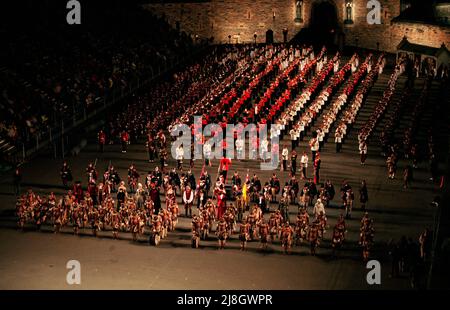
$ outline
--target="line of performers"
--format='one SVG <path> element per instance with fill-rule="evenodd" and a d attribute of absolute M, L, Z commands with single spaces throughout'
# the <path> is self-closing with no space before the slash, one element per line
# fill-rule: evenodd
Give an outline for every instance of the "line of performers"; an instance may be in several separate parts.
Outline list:
<path fill-rule="evenodd" d="M 95 205 L 88 191 L 80 202 L 71 190 L 63 197 L 58 200 L 53 193 L 42 197 L 30 190 L 19 198 L 16 205 L 19 228 L 23 229 L 26 223 L 36 225 L 37 230 L 41 230 L 41 225 L 52 225 L 54 233 L 59 233 L 65 227 L 72 227 L 74 235 L 78 235 L 81 229 L 91 229 L 93 236 L 97 236 L 99 231 L 111 231 L 113 239 L 119 239 L 119 232 L 127 232 L 132 234 L 133 241 L 138 241 L 139 237 L 150 233 L 150 242 L 157 245 L 161 239 L 166 237 L 169 231 L 174 231 L 178 221 L 178 205 L 168 203 L 166 208 L 155 209 L 154 202 L 150 199 L 146 200 L 140 209 L 138 203 L 134 197 L 129 197 L 119 207 L 111 196 L 106 197 L 101 204 Z"/>
<path fill-rule="evenodd" d="M 129 191 L 111 164 L 103 173 L 103 182 L 97 183 L 98 174 L 95 168 L 96 163 L 89 163 L 86 172 L 89 185 L 85 193 L 81 186 L 81 182 L 76 182 L 68 194 L 57 202 L 54 194 L 41 198 L 30 192 L 19 199 L 18 204 L 19 225 L 23 227 L 26 222 L 34 223 L 38 226 L 47 221 L 53 222 L 55 233 L 69 223 L 77 234 L 80 228 L 91 228 L 95 236 L 99 230 L 112 229 L 114 238 L 118 238 L 119 231 L 132 232 L 134 241 L 148 229 L 151 233 L 151 242 L 156 245 L 169 231 L 174 229 L 180 212 L 176 195 L 179 190 L 186 217 L 192 217 L 192 210 L 195 202 L 199 213 L 192 218 L 192 247 L 198 247 L 201 239 L 206 239 L 217 222 L 216 232 L 220 248 L 224 248 L 226 241 L 235 232 L 239 232 L 239 238 L 243 251 L 248 241 L 260 239 L 262 248 L 267 248 L 268 242 L 274 242 L 277 238 L 281 242 L 284 252 L 289 253 L 294 243 L 298 245 L 309 241 L 312 256 L 316 252 L 327 226 L 325 207 L 334 196 L 334 186 L 328 181 L 318 190 L 310 179 L 301 189 L 294 175 L 281 189 L 279 180 L 275 173 L 263 187 L 256 174 L 250 179 L 248 173 L 244 183 L 236 171 L 231 179 L 234 204 L 226 205 L 227 194 L 224 175 L 219 175 L 212 194 L 216 197 L 216 204 L 210 198 L 211 179 L 206 170 L 202 171 L 198 184 L 191 171 L 179 175 L 174 167 L 169 173 L 162 173 L 157 166 L 146 175 L 144 185 L 139 183 L 140 176 L 133 164 L 128 168 L 128 185 Z M 332 243 L 333 253 L 344 243 L 345 221 L 341 216 L 333 232 Z M 297 196 L 299 209 L 297 220 L 293 228 L 289 223 L 289 204 L 296 204 Z M 278 210 L 270 214 L 270 219 L 264 219 L 264 214 L 268 212 L 270 203 L 278 203 Z M 370 249 L 371 239 L 365 237 L 360 246 Z M 314 220 L 310 222 L 307 210 L 308 206 L 313 206 Z M 161 190 L 165 194 L 166 208 L 162 208 L 160 198 Z M 71 170 L 65 162 L 60 175 Z M 344 185 L 340 192 L 347 193 L 348 189 Z M 116 201 L 111 197 L 114 192 L 118 193 Z M 243 223 L 238 230 L 236 223 Z M 344 204 L 350 199 L 343 198 Z M 277 197 L 281 193 L 279 204 Z M 249 214 L 244 217 L 246 210 Z M 317 200 L 313 203 L 315 196 Z"/>
<path fill-rule="evenodd" d="M 169 184 L 166 193 L 166 208 L 155 209 L 152 199 L 146 199 L 140 209 L 134 197 L 129 197 L 118 209 L 114 200 L 109 196 L 99 205 L 94 205 L 89 193 L 86 193 L 83 200 L 79 201 L 70 189 L 65 196 L 58 200 L 53 193 L 47 196 L 41 197 L 30 190 L 18 199 L 17 206 L 18 226 L 23 229 L 26 223 L 35 224 L 39 231 L 44 224 L 52 224 L 55 233 L 60 232 L 63 227 L 71 226 L 75 235 L 79 234 L 80 229 L 86 228 L 91 229 L 94 236 L 100 231 L 111 231 L 114 239 L 119 238 L 119 232 L 130 232 L 134 241 L 138 240 L 139 236 L 148 235 L 151 244 L 158 245 L 161 239 L 165 238 L 169 231 L 174 231 L 178 222 L 179 209 L 176 198 L 175 192 Z M 247 242 L 259 240 L 263 249 L 267 249 L 268 244 L 279 240 L 284 253 L 290 253 L 293 245 L 309 244 L 311 255 L 316 255 L 316 249 L 324 238 L 327 227 L 327 218 L 322 210 L 311 220 L 306 208 L 300 207 L 296 220 L 295 226 L 291 225 L 285 216 L 282 207 L 271 213 L 267 221 L 264 217 L 263 210 L 255 203 L 237 228 L 238 211 L 235 205 L 230 203 L 221 217 L 217 219 L 217 207 L 210 198 L 205 205 L 198 208 L 198 214 L 192 217 L 192 247 L 197 248 L 201 239 L 206 240 L 216 226 L 215 233 L 218 239 L 220 249 L 224 248 L 227 240 L 237 233 L 241 244 L 241 250 L 246 250 Z M 373 242 L 374 231 L 373 222 L 366 212 L 362 219 L 359 237 L 359 243 L 362 248 L 364 261 L 368 259 Z M 344 216 L 341 214 L 334 227 L 331 239 L 332 255 L 336 256 L 336 251 L 341 248 L 345 239 L 346 227 Z M 280 201 L 280 205 L 287 203 L 287 199 L 283 197 Z"/>
<path fill-rule="evenodd" d="M 218 220 L 215 233 L 218 239 L 220 249 L 224 248 L 227 240 L 237 233 L 241 250 L 247 250 L 247 242 L 259 240 L 261 249 L 267 249 L 269 243 L 280 242 L 283 252 L 287 254 L 291 253 L 292 246 L 309 245 L 311 255 L 316 255 L 316 249 L 324 238 L 328 226 L 326 214 L 322 210 L 311 220 L 306 208 L 300 206 L 295 225 L 290 224 L 283 205 L 287 206 L 287 197 L 282 197 L 280 203 L 280 208 L 269 214 L 269 219 L 265 218 L 262 209 L 255 203 L 249 212 L 241 221 L 237 221 L 239 210 L 234 204 L 229 204 L 224 215 Z M 209 199 L 207 205 L 199 210 L 199 214 L 194 216 L 192 220 L 192 247 L 198 248 L 201 240 L 206 240 L 212 231 L 214 221 L 215 209 L 213 202 Z M 363 259 L 368 260 L 373 241 L 374 232 L 372 222 L 366 211 L 361 223 L 359 238 L 359 243 L 362 247 Z M 347 230 L 344 215 L 341 213 L 333 229 L 331 240 L 332 256 L 336 257 L 338 251 L 343 245 Z"/>

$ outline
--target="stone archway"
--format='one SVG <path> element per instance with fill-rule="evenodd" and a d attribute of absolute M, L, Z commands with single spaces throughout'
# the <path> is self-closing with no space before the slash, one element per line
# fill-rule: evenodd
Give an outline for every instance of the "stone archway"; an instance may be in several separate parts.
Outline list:
<path fill-rule="evenodd" d="M 319 44 L 332 45 L 336 45 L 337 43 L 338 34 L 341 32 L 338 21 L 338 10 L 334 1 L 328 0 L 314 1 L 311 6 L 309 27 L 311 32 L 312 32 L 315 43 Z"/>

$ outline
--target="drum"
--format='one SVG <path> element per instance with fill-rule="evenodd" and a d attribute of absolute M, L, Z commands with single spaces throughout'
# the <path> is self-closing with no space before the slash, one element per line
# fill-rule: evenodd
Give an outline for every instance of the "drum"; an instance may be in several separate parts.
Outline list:
<path fill-rule="evenodd" d="M 152 233 L 151 234 L 149 238 L 149 242 L 151 245 L 158 246 L 160 242 L 160 238 L 159 234 L 158 234 L 154 232 Z"/>

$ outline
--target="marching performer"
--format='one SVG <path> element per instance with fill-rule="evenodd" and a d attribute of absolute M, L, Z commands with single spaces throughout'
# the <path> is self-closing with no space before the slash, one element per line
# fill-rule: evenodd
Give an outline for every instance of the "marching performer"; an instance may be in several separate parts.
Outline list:
<path fill-rule="evenodd" d="M 269 182 L 270 186 L 271 193 L 270 198 L 271 202 L 277 202 L 276 199 L 276 195 L 278 195 L 280 191 L 281 187 L 280 185 L 280 181 L 276 175 L 274 172 Z"/>
<path fill-rule="evenodd" d="M 269 234 L 269 227 L 268 223 L 265 222 L 264 218 L 262 218 L 260 223 L 259 226 L 259 233 L 261 242 L 261 246 L 263 249 L 267 249 L 267 246 Z"/>
<path fill-rule="evenodd" d="M 192 217 L 192 208 L 194 197 L 194 192 L 189 185 L 187 185 L 183 194 L 183 197 L 182 197 L 185 208 L 185 216 L 188 217 Z"/>
<path fill-rule="evenodd" d="M 246 250 L 246 245 L 247 243 L 250 239 L 250 224 L 248 223 L 246 218 L 244 218 L 240 227 L 239 238 L 239 239 L 241 242 L 241 250 Z"/>
<path fill-rule="evenodd" d="M 135 164 L 131 164 L 128 170 L 128 183 L 130 188 L 130 192 L 133 193 L 136 191 L 137 186 L 139 178 L 139 172 L 138 174 L 136 167 L 133 165 Z"/>
<path fill-rule="evenodd" d="M 359 190 L 360 197 L 361 209 L 363 211 L 365 211 L 366 207 L 366 203 L 368 202 L 368 192 L 366 182 L 364 179 L 361 183 L 361 186 Z"/>
<path fill-rule="evenodd" d="M 88 184 L 92 183 L 96 183 L 98 177 L 98 173 L 95 166 L 96 166 L 96 163 L 93 164 L 91 161 L 88 165 L 88 166 L 86 169 L 86 173 L 88 177 Z"/>
<path fill-rule="evenodd" d="M 111 224 L 113 232 L 113 239 L 117 239 L 119 238 L 119 234 L 121 219 L 120 214 L 116 211 L 112 211 L 111 220 Z"/>
<path fill-rule="evenodd" d="M 317 151 L 314 162 L 313 161 L 314 173 L 314 183 L 317 184 L 320 182 L 320 166 L 321 164 L 320 153 Z"/>
<path fill-rule="evenodd" d="M 367 156 L 367 152 L 368 150 L 366 140 L 361 140 L 359 143 L 360 161 L 361 165 L 365 165 L 365 163 Z"/>
<path fill-rule="evenodd" d="M 300 208 L 298 216 L 297 214 L 296 227 L 296 245 L 300 245 L 306 239 L 309 226 L 309 215 L 306 209 L 304 208 Z"/>
<path fill-rule="evenodd" d="M 373 220 L 369 218 L 367 211 L 361 221 L 360 235 L 359 242 L 362 248 L 362 253 L 363 259 L 365 262 L 369 259 L 370 253 L 371 248 L 373 244 L 374 234 L 373 224 Z"/>
<path fill-rule="evenodd" d="M 217 228 L 216 235 L 218 236 L 219 244 L 219 249 L 224 249 L 227 237 L 228 237 L 227 232 L 227 224 L 224 218 L 225 217 L 221 217 L 217 226 Z"/>
<path fill-rule="evenodd" d="M 343 214 L 340 214 L 338 221 L 335 226 L 333 230 L 332 243 L 332 256 L 336 256 L 336 250 L 340 249 L 341 248 L 345 238 L 345 234 L 346 230 L 345 222 Z"/>
<path fill-rule="evenodd" d="M 306 179 L 307 177 L 308 158 L 308 157 L 306 153 L 307 152 L 303 152 L 303 156 L 302 154 L 300 162 L 301 166 L 301 179 Z"/>
<path fill-rule="evenodd" d="M 65 162 L 64 160 L 63 165 L 60 171 L 61 179 L 64 186 L 65 187 L 67 188 L 68 186 L 68 182 L 72 181 L 72 179 L 73 179 L 71 170 L 66 160 Z"/>
<path fill-rule="evenodd" d="M 104 146 L 106 142 L 106 135 L 103 130 L 100 130 L 98 134 L 98 139 L 99 149 L 102 154 L 104 151 Z"/>
<path fill-rule="evenodd" d="M 345 206 L 346 216 L 347 219 L 351 218 L 352 208 L 353 208 L 354 194 L 352 189 L 350 188 L 345 192 L 346 197 L 344 205 Z"/>
<path fill-rule="evenodd" d="M 310 243 L 310 251 L 313 256 L 316 254 L 316 249 L 319 244 L 319 223 L 316 221 L 314 221 L 310 227 L 309 230 L 308 235 L 308 239 Z"/>
<path fill-rule="evenodd" d="M 319 141 L 317 137 L 317 133 L 315 131 L 314 133 L 314 137 L 309 141 L 309 145 L 311 150 L 312 158 L 312 162 L 314 163 L 316 156 L 316 154 L 319 150 L 320 144 L 319 146 Z"/>
<path fill-rule="evenodd" d="M 281 230 L 281 242 L 283 250 L 285 254 L 290 254 L 291 252 L 292 241 L 293 233 L 294 233 L 292 227 L 288 224 L 290 223 L 286 222 Z"/>
<path fill-rule="evenodd" d="M 129 134 L 127 130 L 123 130 L 120 135 L 121 142 L 122 146 L 122 153 L 126 153 L 127 151 L 127 145 L 129 144 L 130 138 Z"/>
<path fill-rule="evenodd" d="M 180 171 L 184 170 L 183 169 L 182 164 L 183 166 L 184 150 L 184 149 L 182 145 L 179 145 L 176 149 L 176 155 L 177 165 L 177 169 Z"/>
<path fill-rule="evenodd" d="M 223 183 L 219 183 L 221 184 L 217 187 L 216 185 L 215 193 L 217 200 L 217 218 L 219 218 L 220 219 L 224 214 L 226 210 L 226 192 L 225 187 Z"/>
<path fill-rule="evenodd" d="M 203 218 L 195 214 L 192 220 L 192 247 L 194 248 L 198 248 L 201 234 L 201 230 L 203 226 Z"/>
<path fill-rule="evenodd" d="M 287 146 L 286 145 L 283 147 L 282 154 L 282 160 L 281 171 L 287 171 L 287 162 L 289 158 L 289 151 Z"/>

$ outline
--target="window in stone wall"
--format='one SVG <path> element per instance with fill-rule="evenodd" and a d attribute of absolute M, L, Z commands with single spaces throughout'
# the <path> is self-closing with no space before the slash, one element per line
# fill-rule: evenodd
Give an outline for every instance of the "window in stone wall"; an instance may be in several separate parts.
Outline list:
<path fill-rule="evenodd" d="M 353 24 L 353 1 L 351 0 L 346 0 L 345 3 L 345 17 L 344 24 Z"/>
<path fill-rule="evenodd" d="M 295 3 L 296 14 L 295 15 L 295 22 L 298 23 L 302 23 L 303 21 L 302 14 L 303 4 L 303 0 L 296 0 Z"/>

